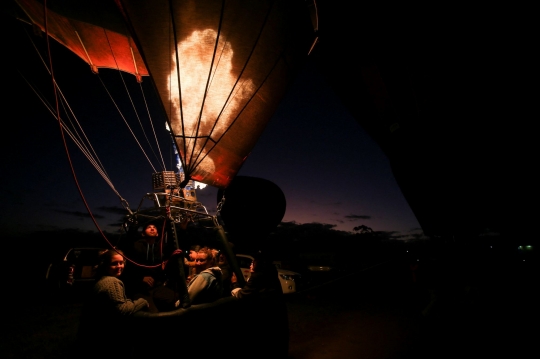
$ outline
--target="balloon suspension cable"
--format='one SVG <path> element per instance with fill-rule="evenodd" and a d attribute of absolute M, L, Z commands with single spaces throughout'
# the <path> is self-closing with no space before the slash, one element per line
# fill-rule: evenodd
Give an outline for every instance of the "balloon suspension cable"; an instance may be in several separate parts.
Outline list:
<path fill-rule="evenodd" d="M 148 118 L 152 129 L 157 148 L 159 153 L 159 157 L 161 160 L 161 165 L 164 171 L 166 168 L 165 161 L 162 154 L 161 147 L 157 138 L 157 135 L 154 126 L 152 118 L 146 98 L 145 94 L 142 87 L 142 83 L 139 83 L 140 90 L 143 97 L 145 106 L 147 111 Z M 158 156 L 154 154 L 156 157 Z"/>
<path fill-rule="evenodd" d="M 74 143 L 80 150 L 113 191 L 120 199 L 122 201 L 123 199 L 112 183 L 102 163 L 83 130 L 79 124 L 78 120 L 69 105 L 58 84 L 56 84 L 58 92 L 62 97 L 62 102 L 61 102 L 65 112 L 69 112 L 65 109 L 66 104 L 79 128 L 82 133 L 82 137 L 71 121 L 69 121 L 73 129 L 69 128 L 63 118 L 58 117 L 53 107 L 28 81 L 21 73 L 21 75 L 39 99 L 49 111 L 56 120 L 60 122 L 65 133 L 67 133 Z"/>
<path fill-rule="evenodd" d="M 101 78 L 100 79 L 100 80 L 102 84 L 110 98 L 124 122 L 136 142 L 146 158 L 152 168 L 154 172 L 157 172 L 150 159 L 146 153 L 144 149 L 134 133 L 131 127 L 126 119 L 124 115 L 113 98 L 106 86 L 103 82 Z"/>
<path fill-rule="evenodd" d="M 104 166 L 92 145 L 67 99 L 56 80 L 53 79 L 58 94 L 60 95 L 62 107 L 68 118 L 71 129 L 67 126 L 66 121 L 58 115 L 54 108 L 47 100 L 44 95 L 39 92 L 21 72 L 17 70 L 27 84 L 56 120 L 60 122 L 64 131 L 68 134 L 74 143 L 81 151 L 113 191 L 122 201 L 123 199 L 112 183 L 109 176 L 106 171 Z M 37 48 L 34 41 L 28 36 L 30 42 L 40 60 L 48 74 L 52 77 L 51 71 L 39 50 Z M 74 124 L 71 119 L 73 117 Z"/>
<path fill-rule="evenodd" d="M 43 9 L 44 7 L 44 20 L 47 50 L 49 61 L 49 65 L 53 90 L 55 101 L 55 109 L 59 127 L 60 133 L 63 143 L 67 158 L 72 174 L 74 180 L 82 200 L 94 224 L 101 235 L 109 245 L 111 248 L 115 248 L 102 231 L 93 214 L 83 193 L 76 175 L 67 144 L 61 119 L 59 107 L 59 101 L 58 94 L 54 72 L 51 49 L 50 48 L 48 21 L 47 4 L 47 0 L 44 0 Z"/>
<path fill-rule="evenodd" d="M 107 33 L 105 31 L 105 35 L 109 47 L 113 56 L 117 69 L 126 93 L 131 104 L 133 110 L 138 121 L 143 134 L 156 160 L 159 162 L 160 160 L 155 152 L 153 147 L 145 131 L 143 126 L 138 112 L 130 92 L 127 86 L 119 66 Z M 150 121 L 153 131 L 154 129 L 152 123 L 151 118 L 146 99 L 141 83 L 143 81 L 139 81 L 139 85 L 143 98 Z M 164 161 L 162 155 L 161 157 L 161 164 L 163 169 L 165 169 Z M 161 151 L 156 137 L 156 146 L 158 147 L 158 151 L 161 155 Z M 130 128 L 130 130 L 133 136 L 135 136 L 133 132 Z M 130 48 L 131 52 L 132 50 L 131 46 Z M 155 137 L 155 130 L 154 135 Z"/>
<path fill-rule="evenodd" d="M 122 198 L 121 199 L 121 203 L 124 208 L 128 211 L 129 215 L 133 215 L 133 213 L 131 209 L 130 208 L 129 204 L 126 199 Z"/>
<path fill-rule="evenodd" d="M 184 111 L 183 107 L 182 90 L 181 83 L 180 60 L 177 46 L 174 46 L 174 50 L 176 70 L 178 89 L 179 116 L 181 121 L 182 137 L 186 137 L 185 128 L 184 118 L 183 111 Z M 177 36 L 176 31 L 176 23 L 174 17 L 174 13 L 173 2 L 169 1 L 170 24 L 172 31 L 174 43 L 172 44 L 178 44 Z M 187 154 L 187 148 L 186 141 L 183 141 L 183 152 Z M 177 144 L 177 149 L 180 154 L 179 148 Z M 187 164 L 183 163 L 181 164 L 184 166 Z M 173 101 L 170 101 L 171 106 Z M 171 94 L 172 97 L 172 91 Z"/>
<path fill-rule="evenodd" d="M 117 70 L 122 81 L 123 85 L 132 107 L 141 129 L 144 137 L 155 159 L 160 163 L 160 160 L 153 147 L 147 135 L 138 112 L 134 103 L 130 92 L 127 86 L 123 76 L 121 70 Z M 148 109 L 148 105 L 145 98 L 142 86 L 140 84 L 140 88 L 147 111 L 148 115 L 150 118 L 150 123 L 152 123 L 149 110 Z M 158 143 L 156 138 L 156 146 L 158 147 L 158 151 L 161 156 L 161 151 Z M 163 158 L 161 158 L 161 164 L 162 168 L 165 169 Z M 141 146 L 141 151 L 145 152 L 140 144 L 138 145 Z M 135 136 L 134 132 L 131 131 L 132 135 Z M 152 124 L 152 129 L 154 129 Z M 155 136 L 155 130 L 154 133 Z"/>
<path fill-rule="evenodd" d="M 119 198 L 124 208 L 131 214 L 133 214 L 127 202 L 116 189 L 98 155 L 92 145 L 67 99 L 53 75 L 49 67 L 41 54 L 37 49 L 33 40 L 28 38 L 46 70 L 53 80 L 56 90 L 55 95 L 59 95 L 64 112 L 68 118 L 71 129 L 62 117 L 57 115 L 60 112 L 58 107 L 54 108 L 46 99 L 28 80 L 20 71 L 18 71 L 21 76 L 52 115 L 61 125 L 62 130 L 69 135 L 73 142 L 79 149 L 93 166 L 112 190 Z M 72 122 L 72 118 L 75 123 Z"/>

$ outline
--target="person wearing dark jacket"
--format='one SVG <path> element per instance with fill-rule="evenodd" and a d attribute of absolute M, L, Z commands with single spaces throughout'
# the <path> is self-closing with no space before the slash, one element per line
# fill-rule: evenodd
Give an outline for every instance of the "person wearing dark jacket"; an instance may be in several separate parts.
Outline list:
<path fill-rule="evenodd" d="M 218 265 L 222 272 L 223 294 L 224 297 L 228 297 L 231 296 L 231 290 L 236 287 L 232 283 L 232 279 L 233 271 L 224 253 L 219 253 L 218 258 Z"/>
<path fill-rule="evenodd" d="M 130 351 L 129 336 L 124 329 L 122 318 L 130 316 L 139 311 L 148 309 L 149 303 L 144 299 L 130 300 L 126 296 L 123 282 L 119 279 L 124 269 L 124 263 L 123 251 L 116 249 L 109 249 L 100 254 L 100 261 L 97 268 L 96 282 L 82 309 L 77 335 L 77 339 L 82 349 L 80 354 L 88 358 L 117 358 L 123 356 Z"/>
<path fill-rule="evenodd" d="M 250 276 L 244 286 L 235 288 L 231 292 L 232 296 L 244 301 L 247 309 L 252 312 L 253 322 L 250 328 L 249 338 L 243 342 L 250 346 L 248 350 L 254 350 L 258 352 L 257 357 L 268 359 L 284 359 L 288 357 L 289 335 L 288 313 L 281 285 L 278 276 L 277 269 L 271 261 L 259 252 L 254 255 L 254 259 L 250 267 Z M 233 285 L 237 286 L 236 277 L 233 273 L 232 279 Z M 259 348 L 265 348 L 262 353 Z"/>
<path fill-rule="evenodd" d="M 159 312 L 153 300 L 153 291 L 165 285 L 166 279 L 166 274 L 162 266 L 164 262 L 163 250 L 170 250 L 164 245 L 157 226 L 153 223 L 149 223 L 143 229 L 140 239 L 136 240 L 130 249 L 126 250 L 126 254 L 131 261 L 127 263 L 129 270 L 126 277 L 126 283 L 128 290 L 128 296 L 133 299 L 144 298 L 150 303 L 150 312 Z"/>
<path fill-rule="evenodd" d="M 237 280 L 235 274 L 232 279 L 234 288 L 231 293 L 234 296 L 238 298 L 251 298 L 255 297 L 260 298 L 273 298 L 277 300 L 283 300 L 283 293 L 281 285 L 275 265 L 258 253 L 254 255 L 254 260 L 251 264 L 250 269 L 250 276 L 244 287 L 241 288 L 237 287 Z"/>

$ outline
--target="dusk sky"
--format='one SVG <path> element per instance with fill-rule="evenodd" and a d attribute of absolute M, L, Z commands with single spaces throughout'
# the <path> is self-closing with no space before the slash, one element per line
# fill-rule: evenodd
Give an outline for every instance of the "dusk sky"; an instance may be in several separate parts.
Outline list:
<path fill-rule="evenodd" d="M 258 177 L 272 181 L 283 190 L 287 203 L 284 221 L 302 223 L 318 222 L 333 225 L 339 230 L 352 231 L 355 226 L 365 225 L 376 231 L 386 231 L 405 236 L 421 232 L 419 224 L 396 183 L 386 156 L 343 106 L 311 62 L 307 65 L 294 83 L 238 175 Z M 57 123 L 14 68 L 8 77 L 10 89 L 4 108 L 11 108 L 9 117 L 15 121 L 2 145 L 2 177 L 3 199 L 0 205 L 2 227 L 12 233 L 44 229 L 77 228 L 81 230 L 95 230 L 75 185 L 66 157 Z M 74 56 L 67 56 L 68 67 L 58 59 L 58 77 L 67 76 L 72 82 L 66 88 L 66 96 L 71 96 L 76 115 L 91 119 L 89 135 L 96 135 L 91 141 L 103 162 L 116 189 L 132 208 L 136 208 L 143 195 L 152 190 L 151 169 L 108 99 L 97 93 L 103 90 L 84 63 Z M 120 228 L 121 209 L 119 199 L 78 150 L 70 144 L 70 152 L 83 193 L 101 229 L 113 232 Z M 197 192 L 198 198 L 211 213 L 215 213 L 217 188 L 207 188 Z M 45 91 L 50 90 L 51 84 L 43 81 L 38 84 Z M 40 66 L 35 53 L 28 53 L 32 60 L 36 67 Z M 109 70 L 101 70 L 102 77 Z"/>

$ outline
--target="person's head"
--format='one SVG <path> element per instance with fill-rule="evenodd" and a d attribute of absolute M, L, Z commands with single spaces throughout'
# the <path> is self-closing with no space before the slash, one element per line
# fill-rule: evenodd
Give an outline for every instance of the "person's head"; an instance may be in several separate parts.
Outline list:
<path fill-rule="evenodd" d="M 125 264 L 124 255 L 122 251 L 118 249 L 109 249 L 100 253 L 99 258 L 99 263 L 97 269 L 97 275 L 100 277 L 106 275 L 115 277 L 119 277 L 122 273 L 124 269 Z"/>
<path fill-rule="evenodd" d="M 220 266 L 227 265 L 228 263 L 228 261 L 224 253 L 222 252 L 220 252 L 218 256 L 218 265 Z"/>
<path fill-rule="evenodd" d="M 143 229 L 142 233 L 143 237 L 158 237 L 159 235 L 159 231 L 157 226 L 153 223 L 147 223 Z"/>
<path fill-rule="evenodd" d="M 198 245 L 194 245 L 190 247 L 189 254 L 189 258 L 191 261 L 195 261 L 196 260 L 197 252 L 202 248 Z"/>
<path fill-rule="evenodd" d="M 250 267 L 250 271 L 253 272 L 264 272 L 275 269 L 275 267 L 271 260 L 265 255 L 260 252 L 258 252 L 253 255 L 254 259 Z"/>
<path fill-rule="evenodd" d="M 198 273 L 208 268 L 212 267 L 216 265 L 216 258 L 214 254 L 213 250 L 207 247 L 203 247 L 197 252 L 196 263 L 195 267 L 196 267 Z"/>

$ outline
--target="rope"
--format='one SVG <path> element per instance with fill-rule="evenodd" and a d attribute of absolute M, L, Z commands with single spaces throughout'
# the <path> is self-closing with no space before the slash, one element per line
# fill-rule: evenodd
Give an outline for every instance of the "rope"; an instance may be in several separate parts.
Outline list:
<path fill-rule="evenodd" d="M 23 74 L 19 72 L 21 76 L 42 102 L 56 120 L 60 122 L 64 131 L 65 131 L 89 161 L 95 168 L 109 186 L 122 202 L 127 202 L 126 201 L 115 188 L 98 157 L 95 151 L 91 145 L 85 134 L 84 137 L 93 151 L 90 151 L 75 128 L 71 129 L 68 127 L 63 119 L 55 113 L 53 106 L 51 105 L 45 100 L 43 95 L 39 93 L 31 83 L 25 78 Z M 67 105 L 74 117 L 75 116 L 61 90 L 57 83 L 55 82 L 57 90 L 62 96 L 62 106 Z M 80 128 L 81 131 L 85 132 Z M 64 110 L 66 113 L 65 107 Z"/>
<path fill-rule="evenodd" d="M 147 101 L 143 91 L 142 84 L 139 84 L 144 101 L 144 102 L 147 112 L 149 120 L 157 147 L 160 156 L 162 168 L 164 171 L 166 168 L 165 163 L 157 137 L 153 123 L 151 114 L 149 110 Z"/>
<path fill-rule="evenodd" d="M 132 135 L 135 141 L 141 150 L 143 154 L 152 168 L 154 172 L 157 172 L 150 159 L 131 128 L 122 112 L 103 81 L 100 76 L 100 81 L 108 95 L 111 100 L 118 111 L 118 112 L 124 121 L 124 122 Z"/>
<path fill-rule="evenodd" d="M 118 70 L 123 84 L 127 94 L 135 113 L 141 127 L 143 133 L 150 147 L 150 148 L 158 162 L 161 162 L 161 166 L 164 171 L 166 169 L 161 151 L 155 130 L 152 121 L 151 116 L 144 92 L 142 86 L 140 87 L 144 102 L 152 129 L 160 157 L 158 158 L 145 132 L 141 121 L 136 108 L 133 102 L 131 95 L 123 78 L 120 70 Z M 68 106 L 69 110 L 74 118 L 76 122 L 86 141 L 80 141 L 80 143 L 85 142 L 91 149 L 91 151 L 87 150 L 88 152 L 92 152 L 95 159 L 99 165 L 101 169 L 102 176 L 109 178 L 98 156 L 77 119 L 67 100 L 54 79 L 53 78 L 54 83 L 62 97 L 64 103 Z M 136 136 L 127 122 L 122 112 L 111 95 L 106 86 L 100 77 L 99 77 L 102 84 L 105 88 L 107 93 L 111 99 L 111 100 L 117 109 L 138 145 L 141 150 L 148 161 L 154 172 L 158 172 L 152 164 L 144 149 L 141 145 Z M 44 60 L 31 37 L 27 35 L 31 43 L 47 71 L 52 77 L 51 70 Z M 45 103 L 42 97 L 38 94 L 34 88 L 30 85 L 33 90 L 44 103 Z M 58 118 L 54 113 L 54 111 L 49 108 L 54 117 L 58 119 Z M 109 48 L 111 49 L 111 53 L 114 55 L 112 48 L 109 41 Z M 114 191 L 119 195 L 112 185 L 113 184 L 109 184 Z M 75 132 L 80 139 L 80 136 L 76 130 Z M 110 179 L 105 180 L 110 183 Z M 62 122 L 65 127 L 65 122 L 62 121 Z M 24 80 L 29 83 L 27 79 Z M 105 35 L 108 39 L 106 32 Z M 77 145 L 81 148 L 80 144 Z M 84 155 L 88 158 L 88 155 Z"/>
<path fill-rule="evenodd" d="M 64 131 L 68 134 L 75 144 L 87 158 L 111 189 L 118 197 L 126 210 L 130 211 L 128 203 L 115 188 L 100 159 L 79 122 L 67 99 L 55 79 L 53 77 L 53 81 L 58 92 L 57 93 L 61 95 L 61 103 L 68 118 L 69 118 L 72 129 L 69 128 L 64 120 L 59 116 L 56 113 L 52 106 L 46 101 L 45 96 L 38 92 L 37 90 L 19 70 L 17 70 L 23 79 L 46 107 L 56 120 L 60 122 Z M 25 30 L 26 35 L 47 72 L 52 78 L 52 72 L 32 39 Z M 81 136 L 71 121 L 71 117 L 68 116 L 70 112 L 74 119 L 83 136 Z M 68 112 L 66 109 L 66 105 L 69 110 Z"/>
<path fill-rule="evenodd" d="M 180 64 L 179 60 L 178 47 L 175 45 L 179 43 L 176 34 L 176 23 L 174 19 L 174 11 L 172 1 L 169 1 L 169 9 L 171 17 L 171 20 L 170 24 L 172 27 L 173 40 L 176 63 L 179 103 L 180 117 L 182 132 L 182 136 L 186 136 L 183 112 L 183 108 L 182 91 L 180 77 Z M 187 178 L 192 170 L 186 166 L 187 165 L 180 155 L 182 168 Z M 186 141 L 183 141 L 184 153 L 187 153 Z M 177 147 L 178 153 L 181 153 L 178 148 L 176 141 L 174 142 Z M 170 98 L 169 99 L 170 106 L 172 106 L 172 102 Z M 172 108 L 170 107 L 171 118 L 172 116 Z M 172 96 L 172 91 L 169 91 L 171 98 Z M 170 82 L 172 84 L 172 78 Z M 171 132 L 172 134 L 172 127 Z"/>
<path fill-rule="evenodd" d="M 212 56 L 212 60 L 210 64 L 210 68 L 208 70 L 208 76 L 205 88 L 204 94 L 199 113 L 194 139 L 192 143 L 192 147 L 190 157 L 190 164 L 189 173 L 191 173 L 191 170 L 197 167 L 197 164 L 193 166 L 193 162 L 197 162 L 193 158 L 197 143 L 197 139 L 198 137 L 201 124 L 202 116 L 208 93 L 208 90 L 213 78 L 212 75 L 212 71 L 214 64 L 216 60 L 216 55 L 218 48 L 219 40 L 221 33 L 225 7 L 225 1 L 222 1 L 222 3 L 218 28 Z M 210 133 L 210 137 L 212 132 L 215 128 L 217 124 L 217 118 Z M 207 138 L 204 145 L 200 148 L 204 148 L 208 142 L 208 138 Z M 201 155 L 199 154 L 195 157 L 197 158 Z M 185 178 L 188 178 L 187 173 Z M 216 69 L 217 72 L 217 66 Z"/>
<path fill-rule="evenodd" d="M 47 50 L 49 61 L 49 65 L 54 96 L 55 98 L 55 110 L 60 132 L 67 158 L 72 174 L 74 180 L 82 200 L 94 224 L 101 235 L 111 248 L 115 248 L 113 245 L 108 239 L 101 229 L 94 216 L 88 204 L 78 181 L 70 155 L 66 140 L 64 133 L 64 127 L 61 120 L 60 114 L 58 94 L 55 78 L 51 51 L 50 46 L 48 26 L 47 0 L 44 0 L 43 9 L 44 7 L 44 20 L 46 39 Z"/>
<path fill-rule="evenodd" d="M 66 138 L 66 134 L 71 138 L 73 142 L 80 150 L 114 192 L 120 199 L 124 207 L 131 213 L 127 202 L 115 188 L 111 180 L 84 130 L 83 129 L 68 101 L 61 90 L 59 84 L 57 83 L 53 69 L 53 63 L 52 54 L 50 46 L 48 17 L 47 12 L 47 4 L 45 0 L 44 5 L 45 32 L 46 38 L 48 59 L 49 66 L 37 49 L 32 39 L 32 43 L 50 76 L 53 88 L 54 98 L 54 106 L 47 102 L 46 97 L 39 93 L 33 85 L 21 74 L 23 78 L 53 116 L 58 122 L 64 147 L 68 161 L 73 177 L 81 198 L 88 212 L 91 219 L 101 235 L 112 249 L 114 247 L 99 226 L 81 189 L 71 157 Z M 116 102 L 109 91 L 102 78 L 98 76 L 100 82 L 121 116 L 155 173 L 155 168 L 152 164 Z M 153 126 L 148 104 L 141 84 L 140 87 L 150 122 L 161 160 L 161 164 L 165 169 L 165 165 L 154 126 Z M 119 69 L 120 76 L 133 108 L 136 112 L 139 123 L 143 129 L 141 120 L 138 114 L 126 84 Z M 163 256 L 163 235 L 162 238 L 160 251 Z M 151 145 L 149 140 L 145 133 L 148 144 Z M 60 114 L 63 109 L 63 116 Z M 152 150 L 157 159 L 156 153 Z"/>
<path fill-rule="evenodd" d="M 104 35 L 106 38 L 118 71 L 119 76 L 121 80 L 127 95 L 133 109 L 136 117 L 142 130 L 142 132 L 155 158 L 159 160 L 145 132 L 139 115 L 137 110 L 135 106 L 130 92 L 126 84 L 123 76 L 121 70 L 120 70 L 106 31 L 103 28 Z M 157 172 L 142 146 L 135 135 L 131 127 L 125 119 L 125 118 L 103 82 L 101 81 L 106 90 L 109 95 L 115 106 L 118 110 L 125 123 L 144 155 L 147 159 L 154 172 Z M 143 93 L 143 99 L 148 111 L 148 105 L 145 98 Z M 159 149 L 159 143 L 156 141 L 157 145 Z M 141 87 L 140 87 L 142 92 L 142 85 Z M 164 164 L 162 168 L 165 168 Z M 153 124 L 152 127 L 153 130 Z"/>
<path fill-rule="evenodd" d="M 64 112 L 67 113 L 64 106 L 68 107 L 70 112 L 74 118 L 87 143 L 83 146 L 89 146 L 95 158 L 90 162 L 95 161 L 99 163 L 99 167 L 102 172 L 102 175 L 110 185 L 114 192 L 121 198 L 118 192 L 114 188 L 104 167 L 97 154 L 86 135 L 82 127 L 76 117 L 65 96 L 58 85 L 55 80 L 53 80 L 58 91 L 62 98 L 62 104 L 64 108 Z M 17 70 L 21 76 L 51 113 L 58 121 L 62 121 L 62 124 L 66 130 L 67 128 L 65 123 L 61 118 L 57 117 L 51 105 L 46 102 L 43 95 L 39 93 L 36 89 L 24 76 L 19 70 Z M 37 54 L 47 72 L 51 75 L 51 71 L 47 65 L 40 52 L 36 47 L 34 42 L 25 30 L 25 32 L 30 42 Z M 85 155 L 90 160 L 87 149 L 83 152 L 81 145 L 83 141 L 81 137 L 73 125 L 70 121 L 76 134 L 79 139 L 79 142 L 76 141 L 72 132 L 70 130 L 68 133 L 72 139 L 78 146 Z M 96 164 L 93 165 L 97 168 Z"/>

